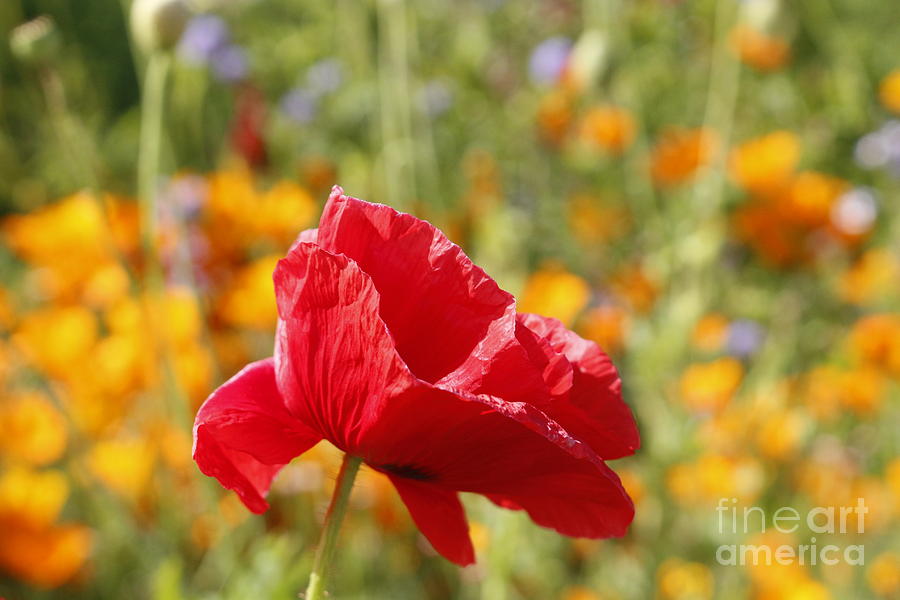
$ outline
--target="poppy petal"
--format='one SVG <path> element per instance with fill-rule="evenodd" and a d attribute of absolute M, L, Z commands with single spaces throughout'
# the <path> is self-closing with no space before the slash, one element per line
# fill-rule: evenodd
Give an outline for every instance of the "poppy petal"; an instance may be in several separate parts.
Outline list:
<path fill-rule="evenodd" d="M 588 446 L 570 435 L 533 405 L 526 403 L 512 403 L 486 396 L 474 396 L 423 385 L 408 390 L 384 403 L 377 420 L 366 432 L 360 452 L 368 464 L 392 476 L 446 489 L 480 493 L 534 513 L 536 522 L 571 535 L 605 537 L 623 534 L 633 517 L 633 506 L 617 477 Z M 572 524 L 579 520 L 584 522 L 577 528 Z"/>
<path fill-rule="evenodd" d="M 584 339 L 568 329 L 558 320 L 537 315 L 521 313 L 517 316 L 520 323 L 548 342 L 544 350 L 565 357 L 574 369 L 571 389 L 565 398 L 540 406 L 547 414 L 575 436 L 588 444 L 602 459 L 609 460 L 633 454 L 640 445 L 639 434 L 631 411 L 622 399 L 620 378 L 614 365 L 606 353 L 595 343 Z"/>
<path fill-rule="evenodd" d="M 275 475 L 285 464 L 317 443 L 322 437 L 289 415 L 276 385 L 273 359 L 266 359 L 249 365 L 217 389 L 202 405 L 195 420 L 193 456 L 202 472 L 219 480 L 224 487 L 236 491 L 247 507 L 257 513 L 263 512 L 269 507 L 264 498 Z"/>
<path fill-rule="evenodd" d="M 623 536 L 634 517 L 634 507 L 631 500 L 624 491 L 618 478 L 607 466 L 583 462 L 579 464 L 571 463 L 558 472 L 527 477 L 510 484 L 504 493 L 487 495 L 492 501 L 505 508 L 525 510 L 533 521 L 542 526 L 553 529 L 564 535 L 597 539 Z"/>
<path fill-rule="evenodd" d="M 370 278 L 347 256 L 333 254 L 314 244 L 299 243 L 289 255 L 278 263 L 274 277 L 280 321 L 276 336 L 275 361 L 279 385 L 291 413 L 345 451 L 351 452 L 365 420 L 378 412 L 368 406 L 403 389 L 414 379 L 394 348 L 392 339 L 378 313 L 379 295 Z"/>
<path fill-rule="evenodd" d="M 396 343 L 397 351 L 415 375 L 425 381 L 434 382 L 462 365 L 477 346 L 490 336 L 503 343 L 513 335 L 513 297 L 504 291 L 455 244 L 431 224 L 383 205 L 370 203 L 344 195 L 342 189 L 335 186 L 321 216 L 317 242 L 326 250 L 343 254 L 354 260 L 371 279 L 381 296 L 380 313 Z"/>
<path fill-rule="evenodd" d="M 318 228 L 310 228 L 302 231 L 297 237 L 290 247 L 289 252 L 293 250 L 298 244 L 303 243 L 317 243 L 318 233 Z"/>
<path fill-rule="evenodd" d="M 437 552 L 458 565 L 465 566 L 476 562 L 464 509 L 456 492 L 401 477 L 389 476 L 421 533 L 426 537 Z"/>

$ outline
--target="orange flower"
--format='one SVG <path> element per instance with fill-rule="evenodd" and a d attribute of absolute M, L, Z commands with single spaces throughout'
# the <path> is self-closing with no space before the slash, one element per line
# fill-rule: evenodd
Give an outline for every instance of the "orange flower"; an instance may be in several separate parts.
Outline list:
<path fill-rule="evenodd" d="M 0 527 L 3 537 L 0 547 L 0 568 L 17 578 L 36 586 L 44 588 L 55 588 L 70 580 L 82 567 L 88 558 L 91 542 L 90 532 L 86 527 L 75 524 L 55 524 L 68 495 L 68 486 L 62 474 L 52 471 L 38 473 L 20 469 L 12 469 L 5 472 L 0 479 Z"/>
<path fill-rule="evenodd" d="M 797 165 L 800 155 L 800 145 L 796 135 L 787 131 L 777 131 L 758 138 L 752 139 L 742 144 L 732 151 L 730 158 L 730 170 L 732 178 L 746 190 L 756 193 L 770 192 L 784 186 L 789 180 Z"/>
<path fill-rule="evenodd" d="M 885 249 L 874 249 L 866 252 L 842 275 L 838 283 L 838 293 L 845 301 L 859 305 L 870 305 L 897 294 L 897 282 L 900 278 L 900 261 L 892 251 Z"/>
<path fill-rule="evenodd" d="M 24 392 L 11 395 L 0 405 L 0 455 L 37 466 L 46 465 L 59 459 L 65 451 L 67 439 L 67 429 L 63 417 L 43 394 L 36 392 Z"/>
<path fill-rule="evenodd" d="M 710 163 L 714 153 L 717 143 L 713 132 L 703 129 L 693 129 L 671 128 L 664 132 L 653 150 L 651 158 L 651 176 L 656 183 L 662 186 L 671 186 L 682 182 L 690 178 L 702 167 Z"/>
<path fill-rule="evenodd" d="M 578 332 L 584 337 L 595 342 L 608 353 L 617 353 L 621 351 L 624 345 L 625 334 L 629 325 L 628 315 L 622 308 L 612 305 L 602 305 L 588 311 L 581 319 L 579 323 Z"/>
<path fill-rule="evenodd" d="M 526 284 L 518 305 L 519 312 L 529 312 L 556 318 L 563 322 L 566 326 L 570 326 L 576 317 L 588 303 L 590 296 L 590 288 L 584 279 L 566 271 L 560 266 L 549 263 L 531 275 Z"/>
<path fill-rule="evenodd" d="M 900 594 L 900 555 L 892 552 L 887 552 L 878 556 L 867 570 L 866 577 L 870 589 L 878 595 L 885 597 L 891 597 Z"/>
<path fill-rule="evenodd" d="M 632 143 L 635 133 L 635 124 L 634 119 L 630 112 L 622 108 L 610 105 L 599 105 L 588 110 L 581 123 L 580 132 L 581 139 L 587 144 L 607 151 L 614 154 L 620 154 Z"/>
<path fill-rule="evenodd" d="M 793 222 L 811 227 L 823 227 L 829 224 L 833 206 L 836 200 L 849 188 L 849 184 L 842 179 L 816 172 L 800 172 L 791 183 L 787 197 L 782 200 L 786 203 L 786 211 L 785 216 Z"/>
<path fill-rule="evenodd" d="M 720 350 L 725 344 L 728 332 L 729 322 L 723 315 L 716 313 L 712 313 L 700 319 L 695 326 L 692 336 L 692 344 L 698 349 L 709 352 L 714 352 Z"/>
<path fill-rule="evenodd" d="M 768 35 L 747 26 L 738 26 L 732 31 L 731 38 L 732 47 L 735 52 L 744 63 L 760 71 L 773 71 L 779 69 L 790 60 L 790 48 L 786 40 L 781 37 Z"/>
<path fill-rule="evenodd" d="M 572 112 L 571 101 L 567 93 L 559 89 L 548 94 L 541 100 L 537 114 L 537 123 L 539 134 L 544 141 L 554 146 L 561 144 L 568 132 L 572 119 Z"/>
<path fill-rule="evenodd" d="M 604 203 L 601 199 L 585 194 L 579 194 L 572 197 L 568 206 L 568 222 L 570 230 L 581 243 L 587 245 L 597 244 L 620 236 L 627 232 L 630 223 L 629 215 L 624 209 Z"/>
<path fill-rule="evenodd" d="M 659 291 L 658 285 L 648 275 L 639 264 L 625 266 L 612 277 L 610 284 L 613 293 L 628 304 L 638 313 L 646 313 L 652 308 Z"/>
<path fill-rule="evenodd" d="M 879 89 L 879 97 L 882 104 L 890 111 L 900 114 L 900 69 L 895 69 L 882 80 Z"/>
<path fill-rule="evenodd" d="M 894 375 L 900 375 L 900 315 L 887 313 L 870 315 L 857 321 L 850 333 L 849 339 L 851 347 L 857 356 L 870 365 L 884 370 Z"/>

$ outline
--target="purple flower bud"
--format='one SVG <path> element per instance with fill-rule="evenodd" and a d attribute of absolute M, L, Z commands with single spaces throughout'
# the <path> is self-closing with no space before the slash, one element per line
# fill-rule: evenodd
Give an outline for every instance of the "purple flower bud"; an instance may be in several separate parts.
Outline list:
<path fill-rule="evenodd" d="M 433 80 L 426 83 L 419 91 L 417 95 L 417 102 L 421 110 L 430 117 L 434 118 L 449 110 L 453 103 L 453 93 L 444 82 L 437 80 Z"/>
<path fill-rule="evenodd" d="M 165 204 L 171 205 L 173 211 L 177 213 L 181 219 L 187 221 L 197 219 L 207 199 L 208 186 L 204 178 L 196 175 L 176 176 L 170 180 L 163 195 Z"/>
<path fill-rule="evenodd" d="M 282 99 L 280 103 L 281 108 L 288 118 L 299 124 L 306 124 L 313 120 L 318 107 L 318 95 L 307 89 L 299 87 L 295 87 L 286 94 Z"/>
<path fill-rule="evenodd" d="M 572 45 L 571 41 L 564 37 L 552 37 L 540 43 L 532 52 L 529 62 L 529 73 L 533 82 L 543 85 L 552 85 L 560 79 L 570 54 Z"/>
<path fill-rule="evenodd" d="M 729 325 L 726 346 L 729 353 L 740 358 L 746 358 L 754 354 L 759 348 L 763 339 L 763 331 L 760 325 L 755 321 L 743 319 L 739 319 L 734 321 Z"/>
<path fill-rule="evenodd" d="M 214 52 L 211 58 L 211 66 L 214 74 L 218 80 L 227 83 L 232 83 L 241 81 L 246 79 L 249 68 L 249 63 L 246 53 L 243 48 L 235 45 L 227 45 Z"/>
<path fill-rule="evenodd" d="M 310 91 L 316 94 L 321 95 L 334 92 L 338 89 L 343 81 L 343 69 L 339 60 L 334 58 L 329 58 L 318 62 L 312 65 L 308 70 L 306 76 L 307 86 Z"/>
<path fill-rule="evenodd" d="M 178 52 L 180 57 L 187 62 L 196 65 L 205 65 L 211 62 L 213 55 L 230 44 L 231 36 L 227 25 L 223 19 L 215 15 L 199 15 L 190 20 L 182 36 L 178 46 Z"/>
<path fill-rule="evenodd" d="M 831 211 L 831 221 L 838 230 L 849 235 L 857 235 L 866 233 L 873 227 L 878 213 L 878 209 L 875 195 L 869 188 L 858 187 L 850 190 L 840 196 Z"/>

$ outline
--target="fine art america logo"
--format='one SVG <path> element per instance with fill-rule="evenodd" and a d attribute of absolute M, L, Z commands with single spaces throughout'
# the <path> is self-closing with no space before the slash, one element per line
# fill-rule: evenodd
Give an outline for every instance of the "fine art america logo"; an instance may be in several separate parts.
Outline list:
<path fill-rule="evenodd" d="M 787 506 L 780 507 L 769 515 L 763 507 L 755 506 L 738 507 L 736 498 L 721 498 L 716 509 L 718 516 L 718 533 L 723 534 L 764 534 L 769 529 L 784 534 L 794 534 L 804 525 L 812 534 L 808 542 L 794 546 L 787 544 L 774 546 L 770 544 L 723 544 L 716 550 L 716 561 L 722 565 L 792 565 L 834 565 L 842 561 L 850 565 L 864 565 L 864 545 L 850 545 L 824 544 L 817 542 L 816 535 L 861 534 L 865 532 L 865 516 L 869 510 L 862 498 L 858 498 L 855 506 L 827 506 L 814 507 L 803 514 L 795 508 Z"/>

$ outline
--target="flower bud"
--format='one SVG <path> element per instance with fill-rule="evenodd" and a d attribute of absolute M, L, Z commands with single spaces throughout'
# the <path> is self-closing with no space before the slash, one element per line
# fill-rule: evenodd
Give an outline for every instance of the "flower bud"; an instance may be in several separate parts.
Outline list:
<path fill-rule="evenodd" d="M 185 27 L 192 14 L 185 0 L 134 0 L 132 5 L 130 18 L 132 33 L 138 46 L 147 53 L 157 50 L 169 50 L 178 42 Z"/>
<path fill-rule="evenodd" d="M 51 17 L 43 15 L 16 27 L 10 34 L 10 44 L 12 53 L 20 60 L 29 64 L 39 64 L 49 62 L 57 53 L 60 46 L 60 38 L 54 21 Z"/>

